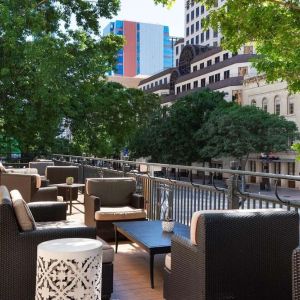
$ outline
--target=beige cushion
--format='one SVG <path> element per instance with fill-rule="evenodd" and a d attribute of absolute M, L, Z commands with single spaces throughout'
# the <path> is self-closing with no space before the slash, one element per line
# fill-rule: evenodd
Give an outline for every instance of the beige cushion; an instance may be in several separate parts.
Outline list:
<path fill-rule="evenodd" d="M 165 267 L 170 270 L 171 270 L 171 253 L 167 253 L 169 254 L 166 254 L 165 259 Z"/>
<path fill-rule="evenodd" d="M 100 210 L 95 212 L 95 220 L 98 221 L 108 221 L 123 220 L 142 219 L 146 218 L 146 214 L 145 210 L 141 209 L 137 209 L 129 206 L 124 206 L 120 207 L 101 207 L 101 209 Z"/>
<path fill-rule="evenodd" d="M 97 235 L 97 240 L 101 241 L 103 245 L 102 251 L 103 250 L 102 262 L 105 263 L 109 263 L 114 261 L 114 249 L 105 241 L 99 237 Z"/>
<path fill-rule="evenodd" d="M 8 173 L 23 174 L 29 174 L 31 175 L 38 174 L 38 172 L 36 168 L 12 168 L 10 169 L 6 169 L 7 174 Z"/>
<path fill-rule="evenodd" d="M 190 229 L 190 236 L 191 242 L 195 245 L 197 245 L 198 234 L 197 231 L 198 226 L 198 221 L 200 217 L 202 212 L 200 211 L 198 211 L 194 213 L 192 217 Z"/>
<path fill-rule="evenodd" d="M 11 196 L 14 210 L 18 223 L 22 230 L 23 231 L 31 231 L 36 229 L 35 221 L 32 214 L 30 210 L 19 191 L 17 190 L 13 190 L 10 192 Z"/>
<path fill-rule="evenodd" d="M 0 173 L 6 173 L 7 171 L 5 167 L 3 165 L 1 161 L 0 164 Z"/>

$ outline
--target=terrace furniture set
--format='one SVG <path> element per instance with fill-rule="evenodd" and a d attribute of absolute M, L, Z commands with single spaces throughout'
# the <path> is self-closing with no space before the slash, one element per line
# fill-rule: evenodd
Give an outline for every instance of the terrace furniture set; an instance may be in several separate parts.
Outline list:
<path fill-rule="evenodd" d="M 194 300 L 199 299 L 246 300 L 250 299 L 263 300 L 283 300 L 292 298 L 292 291 L 300 291 L 297 282 L 292 283 L 292 252 L 299 244 L 299 216 L 297 212 L 272 209 L 262 210 L 199 211 L 193 214 L 190 228 L 181 224 L 176 224 L 174 234 L 162 232 L 160 221 L 146 221 L 143 196 L 135 194 L 136 183 L 134 178 L 91 178 L 86 181 L 84 198 L 85 212 L 85 223 L 88 227 L 70 224 L 66 221 L 66 203 L 54 202 L 36 202 L 27 204 L 36 221 L 31 230 L 23 230 L 17 218 L 10 194 L 5 187 L 0 187 L 0 274 L 7 274 L 0 282 L 1 300 L 16 299 L 29 300 L 34 299 L 36 267 L 37 245 L 43 241 L 60 238 L 72 238 L 76 237 L 98 239 L 105 243 L 102 268 L 102 299 L 109 299 L 113 288 L 113 249 L 104 242 L 115 239 L 117 251 L 120 234 L 136 243 L 150 254 L 150 286 L 154 288 L 153 267 L 155 254 L 167 252 L 164 273 L 164 300 Z M 61 175 L 61 180 L 66 179 L 66 173 L 61 173 L 52 166 L 48 166 L 46 171 L 50 170 L 50 184 L 55 184 L 54 174 Z M 75 195 L 68 195 L 62 191 L 65 200 L 71 200 Z M 294 252 L 295 265 L 299 264 L 298 255 Z M 294 269 L 294 276 L 297 280 L 299 271 Z M 12 198 L 21 197 L 13 191 Z M 71 169 L 66 166 L 63 172 Z"/>

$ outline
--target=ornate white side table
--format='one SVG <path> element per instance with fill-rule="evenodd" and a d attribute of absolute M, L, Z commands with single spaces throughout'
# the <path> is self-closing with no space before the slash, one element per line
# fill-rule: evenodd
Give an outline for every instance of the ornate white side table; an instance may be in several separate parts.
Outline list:
<path fill-rule="evenodd" d="M 101 300 L 101 283 L 102 269 L 102 244 L 100 241 L 86 238 L 66 238 L 47 241 L 38 245 L 37 252 L 36 294 L 35 297 L 36 300 L 46 300 L 50 299 L 57 300 L 74 299 L 79 300 Z"/>

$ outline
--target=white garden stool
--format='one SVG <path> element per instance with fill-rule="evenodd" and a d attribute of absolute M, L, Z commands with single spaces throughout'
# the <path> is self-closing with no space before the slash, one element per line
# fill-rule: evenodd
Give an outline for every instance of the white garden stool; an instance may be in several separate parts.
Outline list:
<path fill-rule="evenodd" d="M 101 300 L 102 253 L 102 244 L 100 241 L 86 238 L 68 238 L 52 240 L 39 244 L 37 250 L 37 264 L 36 287 L 36 291 L 35 300 L 47 300 L 49 299 L 60 300 L 70 299 L 79 300 Z"/>

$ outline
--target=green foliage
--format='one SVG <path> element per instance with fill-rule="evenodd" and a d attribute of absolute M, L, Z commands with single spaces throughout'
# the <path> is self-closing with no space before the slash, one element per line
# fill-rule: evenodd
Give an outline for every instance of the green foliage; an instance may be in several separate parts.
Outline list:
<path fill-rule="evenodd" d="M 13 0 L 0 3 L 0 117 L 3 121 L 2 128 L 6 137 L 16 139 L 23 152 L 48 153 L 55 145 L 55 138 L 60 134 L 60 124 L 68 111 L 70 103 L 75 99 L 79 100 L 79 94 L 89 98 L 88 88 L 95 89 L 99 84 L 99 77 L 104 77 L 105 73 L 114 67 L 117 52 L 122 46 L 123 42 L 122 38 L 112 35 L 98 40 L 99 31 L 98 16 L 111 17 L 119 7 L 119 0 L 110 1 L 104 0 L 92 1 L 74 0 L 44 0 L 40 1 L 24 0 Z M 81 98 L 80 102 L 86 100 Z"/>
<path fill-rule="evenodd" d="M 197 140 L 206 145 L 199 150 L 200 155 L 211 155 L 214 157 L 226 156 L 233 157 L 240 160 L 247 159 L 250 153 L 264 153 L 284 151 L 289 149 L 288 143 L 299 136 L 297 131 L 297 127 L 295 123 L 287 120 L 285 118 L 265 112 L 258 108 L 253 106 L 240 106 L 236 104 L 229 105 L 231 106 L 219 108 L 212 113 L 208 121 L 196 135 Z"/>
<path fill-rule="evenodd" d="M 69 113 L 70 126 L 74 137 L 74 143 L 81 152 L 101 156 L 110 156 L 119 153 L 121 149 L 126 146 L 131 135 L 141 126 L 147 121 L 148 115 L 159 107 L 159 99 L 157 95 L 153 94 L 148 94 L 136 89 L 127 89 L 117 83 L 107 82 L 101 82 L 100 86 L 96 86 L 93 90 L 89 87 L 88 92 L 89 96 L 87 99 L 83 93 L 79 97 L 86 100 L 82 101 L 73 100 L 71 105 L 72 109 Z"/>
<path fill-rule="evenodd" d="M 213 92 L 208 90 L 205 90 L 200 92 L 192 93 L 180 99 L 170 107 L 164 107 L 157 110 L 146 124 L 137 131 L 135 136 L 132 140 L 130 146 L 131 156 L 138 157 L 144 157 L 151 156 L 152 161 L 158 162 L 180 164 L 190 164 L 196 161 L 210 161 L 211 155 L 202 156 L 196 151 L 203 146 L 200 142 L 195 139 L 195 135 L 202 127 L 211 112 L 218 106 L 227 105 L 225 101 L 222 93 Z"/>
<path fill-rule="evenodd" d="M 268 81 L 285 80 L 288 84 L 289 90 L 293 92 L 300 91 L 300 5 L 299 0 L 292 0 L 288 1 L 280 0 L 227 0 L 223 6 L 217 9 L 214 8 L 215 0 L 196 0 L 196 2 L 200 2 L 205 5 L 207 9 L 211 9 L 209 20 L 206 25 L 212 26 L 216 31 L 219 27 L 223 36 L 222 44 L 223 48 L 236 52 L 243 45 L 253 41 L 259 56 L 253 63 L 258 71 L 266 74 Z M 156 3 L 161 3 L 165 5 L 170 5 L 175 1 L 171 0 L 155 0 Z"/>
<path fill-rule="evenodd" d="M 300 160 L 300 143 L 294 143 L 291 148 L 293 150 L 297 153 L 297 156 L 296 158 L 299 162 Z"/>

